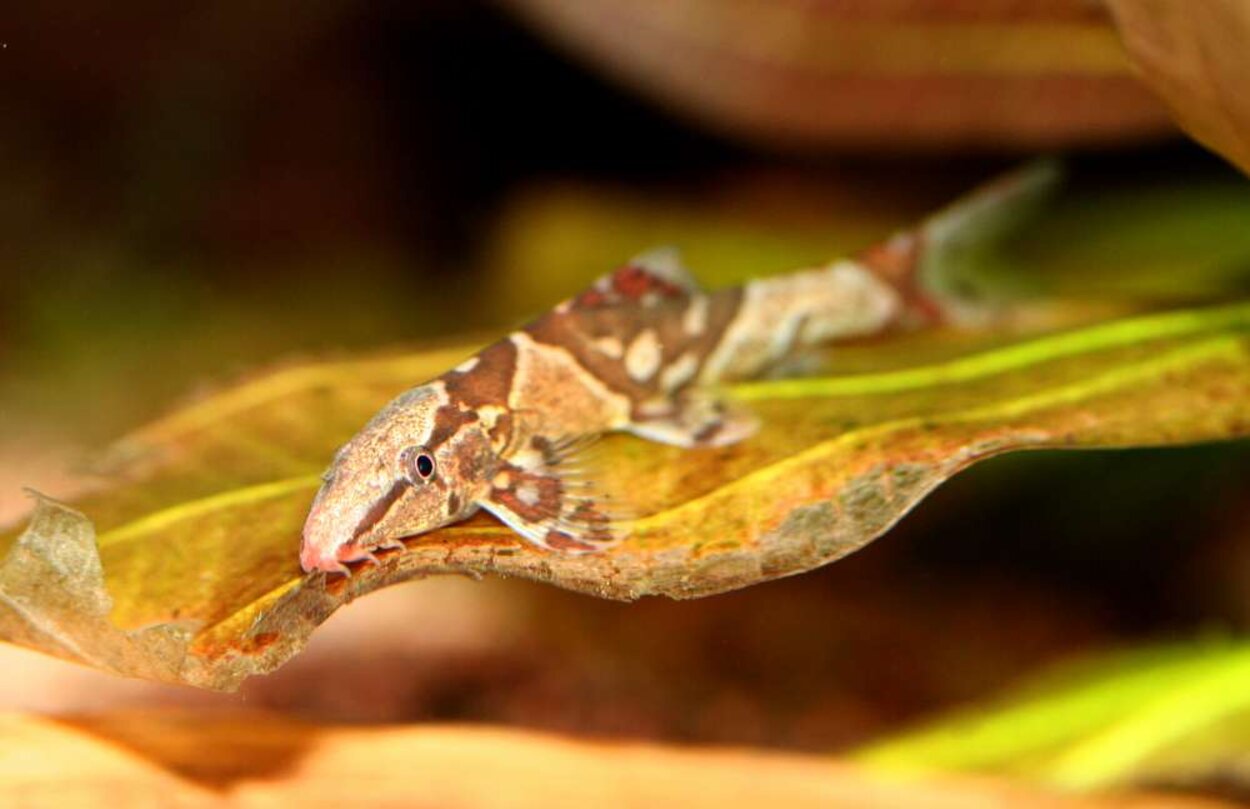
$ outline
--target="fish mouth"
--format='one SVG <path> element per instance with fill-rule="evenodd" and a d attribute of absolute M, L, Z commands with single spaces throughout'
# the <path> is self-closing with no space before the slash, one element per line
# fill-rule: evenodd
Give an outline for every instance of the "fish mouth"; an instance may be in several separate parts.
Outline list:
<path fill-rule="evenodd" d="M 302 569 L 307 573 L 321 572 L 350 574 L 349 563 L 360 561 L 372 557 L 371 552 L 351 543 L 339 545 L 330 549 L 328 553 L 320 546 L 310 543 L 304 543 L 300 552 L 300 561 Z"/>
<path fill-rule="evenodd" d="M 349 573 L 346 563 L 362 558 L 354 538 L 346 542 L 335 541 L 332 522 L 329 518 L 325 503 L 325 490 L 323 489 L 314 501 L 303 527 L 299 557 L 301 568 L 307 573 L 325 572 L 330 573 Z"/>
<path fill-rule="evenodd" d="M 325 537 L 332 536 L 324 530 L 319 509 L 314 507 L 304 528 L 300 551 L 300 563 L 303 570 L 309 574 L 318 572 L 350 574 L 349 564 L 366 560 L 380 565 L 376 553 L 386 550 L 401 549 L 405 546 L 400 539 L 389 539 L 384 535 L 379 537 L 376 528 L 360 532 L 345 541 L 334 541 Z"/>
<path fill-rule="evenodd" d="M 336 540 L 346 534 L 331 516 L 332 512 L 326 504 L 330 499 L 327 494 L 328 483 L 322 488 L 312 505 L 303 529 L 300 556 L 301 567 L 307 574 L 319 571 L 351 574 L 346 564 L 366 560 L 377 563 L 376 551 L 404 547 L 398 539 L 389 539 L 384 524 L 394 506 L 412 486 L 405 479 L 393 483 L 388 490 L 375 501 L 350 530 L 350 536 L 343 540 Z"/>
<path fill-rule="evenodd" d="M 327 556 L 321 553 L 320 549 L 315 546 L 305 543 L 300 550 L 300 560 L 301 568 L 307 573 L 314 573 L 319 571 L 330 572 L 341 572 L 338 567 L 341 563 L 336 560 L 333 555 Z"/>

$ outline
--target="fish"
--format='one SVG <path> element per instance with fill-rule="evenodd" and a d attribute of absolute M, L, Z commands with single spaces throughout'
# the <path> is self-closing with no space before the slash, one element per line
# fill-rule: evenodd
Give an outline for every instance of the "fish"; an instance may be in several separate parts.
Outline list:
<path fill-rule="evenodd" d="M 1026 166 L 980 188 L 917 224 L 849 257 L 795 273 L 760 278 L 738 287 L 702 291 L 673 248 L 654 249 L 629 260 L 532 322 L 498 340 L 439 377 L 407 390 L 384 407 L 335 454 L 304 524 L 299 557 L 304 571 L 350 574 L 352 562 L 378 562 L 378 551 L 404 548 L 403 540 L 487 511 L 533 545 L 554 553 L 593 553 L 612 547 L 628 535 L 628 516 L 602 488 L 588 459 L 597 437 L 616 431 L 694 451 L 734 444 L 754 435 L 759 422 L 747 407 L 717 392 L 728 383 L 784 373 L 817 348 L 841 341 L 941 325 L 968 326 L 983 322 L 993 307 L 969 294 L 954 269 L 969 252 L 1014 228 L 1058 182 L 1059 166 L 1048 160 Z"/>

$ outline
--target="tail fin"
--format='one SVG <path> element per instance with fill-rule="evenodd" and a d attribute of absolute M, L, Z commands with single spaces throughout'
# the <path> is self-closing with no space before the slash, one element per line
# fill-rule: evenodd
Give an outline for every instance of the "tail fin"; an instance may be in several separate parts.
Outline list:
<path fill-rule="evenodd" d="M 900 288 L 916 313 L 927 319 L 935 319 L 961 325 L 978 325 L 994 315 L 995 305 L 986 298 L 986 290 L 978 288 L 976 270 L 986 254 L 1035 214 L 1063 180 L 1063 164 L 1055 158 L 1043 158 L 1029 163 L 981 186 L 935 213 L 911 230 L 900 232 L 886 242 L 863 252 L 858 259 Z"/>

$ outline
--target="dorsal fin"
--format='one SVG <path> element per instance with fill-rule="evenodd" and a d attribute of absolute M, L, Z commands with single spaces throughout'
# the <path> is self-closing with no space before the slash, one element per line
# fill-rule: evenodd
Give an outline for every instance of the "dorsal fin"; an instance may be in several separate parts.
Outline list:
<path fill-rule="evenodd" d="M 663 298 L 687 297 L 699 289 L 683 264 L 678 249 L 671 247 L 658 247 L 638 255 L 616 269 L 599 278 L 584 292 L 574 299 L 574 305 L 584 308 L 593 308 L 631 301 L 640 301 L 652 296 Z"/>

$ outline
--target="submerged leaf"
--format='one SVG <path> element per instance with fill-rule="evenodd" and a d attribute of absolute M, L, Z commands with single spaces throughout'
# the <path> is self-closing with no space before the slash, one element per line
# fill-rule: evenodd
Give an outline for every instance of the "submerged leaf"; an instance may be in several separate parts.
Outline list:
<path fill-rule="evenodd" d="M 659 0 L 623 4 L 602 0 L 510 0 L 505 4 L 548 39 L 618 81 L 668 106 L 672 112 L 730 135 L 771 146 L 818 148 L 854 146 L 871 149 L 1055 147 L 1161 137 L 1171 133 L 1165 110 L 1133 78 L 1104 10 L 1098 4 L 1074 0 L 980 0 L 976 2 L 843 2 L 690 0 L 678 6 Z"/>
<path fill-rule="evenodd" d="M 1250 740 L 1244 726 L 1250 711 L 1250 648 L 1244 643 L 1205 643 L 1123 653 L 1054 675 L 995 706 L 964 712 L 927 727 L 873 744 L 858 755 L 862 762 L 884 770 L 916 772 L 975 771 L 1018 774 L 1068 789 L 1104 788 L 1132 783 L 1200 783 L 1204 778 L 1235 779 L 1245 784 L 1250 763 Z"/>
<path fill-rule="evenodd" d="M 1110 0 L 1109 4 L 1127 48 L 1152 88 L 1167 102 L 1178 122 L 1192 137 L 1250 174 L 1250 99 L 1245 90 L 1250 68 L 1250 6 L 1242 0 L 1208 0 L 1198 3 L 1175 0 Z"/>
<path fill-rule="evenodd" d="M 1229 438 L 1250 433 L 1250 304 L 1141 316 L 910 368 L 897 356 L 909 343 L 885 343 L 860 351 L 875 352 L 882 371 L 829 378 L 755 383 L 732 391 L 762 417 L 761 433 L 743 444 L 712 450 L 679 450 L 620 435 L 607 437 L 602 485 L 639 515 L 630 540 L 604 555 L 571 556 L 537 550 L 486 515 L 409 540 L 405 551 L 385 554 L 381 567 L 359 567 L 351 578 L 301 575 L 297 559 L 300 526 L 333 449 L 395 393 L 452 365 L 472 350 L 468 346 L 349 362 L 305 364 L 261 376 L 183 409 L 124 440 L 111 457 L 115 483 L 76 502 L 74 510 L 43 501 L 25 535 L 4 539 L 0 569 L 0 634 L 7 639 L 119 673 L 228 689 L 250 674 L 271 670 L 299 650 L 314 627 L 345 601 L 387 584 L 436 573 L 516 575 L 607 598 L 699 597 L 810 569 L 839 558 L 879 536 L 937 485 L 981 458 L 1026 448 L 1162 445 Z M 100 561 L 93 559 L 89 518 L 94 525 Z"/>
<path fill-rule="evenodd" d="M 0 783 L 24 805 L 96 805 L 104 789 L 115 801 L 129 805 L 159 793 L 162 806 L 451 806 L 466 809 L 529 806 L 620 806 L 743 807 L 921 809 L 976 806 L 1010 806 L 1019 809 L 1214 809 L 1227 804 L 1163 793 L 1074 796 L 982 778 L 892 779 L 819 756 L 752 749 L 717 749 L 638 742 L 612 743 L 501 728 L 416 725 L 318 725 L 259 713 L 151 712 L 72 717 L 7 716 L 0 720 L 0 745 L 11 755 L 0 756 Z"/>

